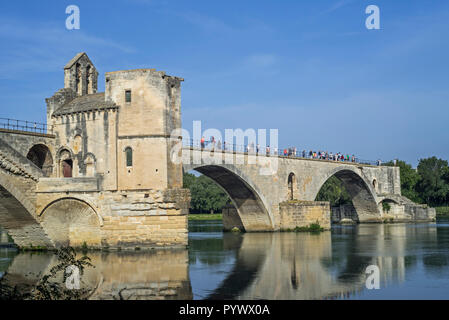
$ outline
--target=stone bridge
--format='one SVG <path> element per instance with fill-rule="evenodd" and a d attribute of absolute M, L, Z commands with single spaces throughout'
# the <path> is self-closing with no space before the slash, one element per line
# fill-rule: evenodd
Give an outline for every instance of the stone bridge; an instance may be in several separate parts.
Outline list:
<path fill-rule="evenodd" d="M 184 147 L 182 151 L 183 168 L 185 172 L 195 170 L 207 176 L 220 185 L 229 196 L 237 212 L 237 216 L 246 231 L 261 231 L 285 229 L 289 229 L 292 224 L 287 214 L 288 206 L 313 206 L 319 192 L 322 187 L 330 177 L 334 176 L 340 180 L 350 195 L 359 222 L 381 222 L 386 219 L 392 219 L 398 221 L 426 220 L 429 216 L 427 208 L 414 204 L 409 200 L 401 195 L 399 167 L 375 166 L 349 162 L 341 162 L 312 159 L 271 156 L 234 152 L 202 150 L 198 148 Z M 384 213 L 382 205 L 383 200 L 389 202 L 392 208 L 389 213 Z M 315 216 L 308 222 L 314 222 Z"/>
<path fill-rule="evenodd" d="M 298 212 L 298 207 L 318 209 L 323 205 L 315 201 L 318 193 L 329 177 L 335 176 L 341 181 L 351 196 L 358 222 L 380 222 L 390 219 L 397 221 L 423 221 L 433 217 L 431 209 L 413 203 L 401 195 L 399 167 L 374 166 L 348 162 L 340 162 L 311 159 L 258 155 L 245 153 L 202 150 L 188 147 L 183 147 L 182 153 L 183 172 L 195 170 L 209 177 L 224 189 L 232 201 L 234 207 L 226 213 L 226 219 L 233 225 L 225 226 L 229 229 L 236 226 L 247 231 L 276 231 L 319 221 L 324 226 L 329 224 L 329 212 L 317 210 L 318 214 L 303 214 L 299 223 L 295 219 L 295 212 L 289 214 L 289 206 Z M 4 227 L 19 246 L 39 245 L 49 247 L 54 246 L 55 232 L 45 224 L 42 214 L 43 204 L 38 204 L 39 186 L 46 185 L 55 179 L 45 178 L 53 170 L 55 153 L 55 137 L 47 134 L 36 134 L 0 129 L 0 190 L 1 194 L 0 209 L 0 225 Z M 382 201 L 388 201 L 392 207 L 392 212 L 386 214 L 382 208 Z M 85 182 L 86 178 L 64 180 L 77 184 Z M 82 192 L 75 195 L 70 196 L 79 199 L 86 199 Z M 77 188 L 66 187 L 66 192 Z M 95 203 L 94 199 L 88 203 Z M 82 206 L 79 211 L 85 210 Z"/>

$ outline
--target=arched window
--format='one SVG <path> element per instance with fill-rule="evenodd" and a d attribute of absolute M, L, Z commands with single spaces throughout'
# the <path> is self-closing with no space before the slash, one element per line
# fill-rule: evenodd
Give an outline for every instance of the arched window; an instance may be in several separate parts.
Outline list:
<path fill-rule="evenodd" d="M 86 88 L 87 94 L 91 94 L 92 93 L 90 88 L 91 82 L 91 67 L 89 64 L 86 68 Z"/>
<path fill-rule="evenodd" d="M 133 165 L 133 152 L 132 148 L 128 147 L 125 149 L 126 159 L 126 166 L 128 167 L 132 167 Z"/>
<path fill-rule="evenodd" d="M 297 192 L 297 186 L 296 177 L 294 173 L 290 173 L 288 179 L 288 200 L 294 200 Z"/>
<path fill-rule="evenodd" d="M 79 95 L 81 95 L 81 72 L 80 65 L 81 64 L 77 63 L 75 69 L 75 78 L 76 84 L 75 82 L 76 93 Z"/>

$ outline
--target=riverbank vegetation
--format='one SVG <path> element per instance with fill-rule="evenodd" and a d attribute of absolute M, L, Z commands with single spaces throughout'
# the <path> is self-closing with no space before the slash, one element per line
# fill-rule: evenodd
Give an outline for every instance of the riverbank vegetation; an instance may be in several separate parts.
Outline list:
<path fill-rule="evenodd" d="M 201 221 L 218 220 L 222 220 L 222 214 L 220 213 L 218 214 L 189 214 L 188 219 L 190 221 Z"/>
<path fill-rule="evenodd" d="M 436 207 L 436 213 L 438 217 L 442 217 L 449 218 L 449 206 L 444 206 L 442 207 Z"/>
<path fill-rule="evenodd" d="M 301 227 L 296 227 L 293 229 L 287 229 L 281 230 L 284 232 L 305 232 L 318 233 L 324 231 L 324 228 L 319 225 L 321 224 L 317 223 L 313 223 L 309 225 Z"/>

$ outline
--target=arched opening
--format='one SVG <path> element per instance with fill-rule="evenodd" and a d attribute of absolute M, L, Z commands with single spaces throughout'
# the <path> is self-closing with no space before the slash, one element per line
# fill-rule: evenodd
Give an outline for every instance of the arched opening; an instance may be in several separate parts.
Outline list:
<path fill-rule="evenodd" d="M 7 241 L 8 243 L 12 242 L 20 247 L 38 246 L 42 246 L 50 248 L 52 244 L 48 237 L 41 226 L 34 217 L 34 207 L 21 192 L 16 187 L 9 190 L 3 186 L 14 184 L 14 177 L 9 175 L 5 175 L 0 171 L 0 225 L 3 230 L 1 242 Z"/>
<path fill-rule="evenodd" d="M 53 158 L 50 151 L 48 147 L 42 144 L 38 144 L 33 146 L 29 151 L 27 155 L 27 159 L 34 163 L 37 167 L 41 169 L 45 177 L 51 177 L 53 170 Z"/>
<path fill-rule="evenodd" d="M 91 94 L 92 93 L 91 86 L 91 67 L 89 64 L 86 68 L 86 82 L 87 94 Z"/>
<path fill-rule="evenodd" d="M 60 177 L 69 178 L 73 177 L 73 162 L 70 151 L 66 150 L 62 150 L 59 154 L 59 175 Z"/>
<path fill-rule="evenodd" d="M 288 200 L 293 200 L 298 198 L 297 195 L 297 182 L 296 177 L 294 173 L 290 173 L 288 177 Z"/>
<path fill-rule="evenodd" d="M 77 199 L 68 198 L 61 199 L 51 204 L 45 208 L 42 214 L 42 224 L 45 230 L 54 243 L 56 247 L 67 246 L 80 247 L 85 244 L 90 247 L 100 247 L 101 243 L 101 239 L 100 222 L 98 217 L 94 210 L 86 203 Z"/>
<path fill-rule="evenodd" d="M 377 190 L 377 180 L 375 179 L 373 179 L 372 183 L 374 190 L 378 191 Z"/>
<path fill-rule="evenodd" d="M 264 231 L 273 230 L 273 225 L 272 220 L 266 207 L 262 200 L 256 191 L 240 176 L 228 169 L 220 166 L 210 165 L 197 167 L 192 169 L 202 174 L 211 179 L 220 186 L 229 197 L 235 209 L 234 211 L 236 218 L 240 221 L 245 231 Z"/>
<path fill-rule="evenodd" d="M 360 176 L 351 170 L 343 169 L 335 173 L 330 177 L 326 181 L 322 186 L 316 197 L 316 201 L 329 201 L 331 205 L 331 221 L 334 223 L 339 222 L 345 219 L 351 220 L 355 222 L 377 222 L 381 221 L 381 216 L 373 192 L 372 187 L 367 184 Z"/>
<path fill-rule="evenodd" d="M 81 70 L 80 65 L 78 62 L 75 67 L 75 84 L 76 92 L 78 95 L 82 95 L 81 86 Z"/>
<path fill-rule="evenodd" d="M 384 199 L 380 202 L 379 206 L 379 210 L 385 215 L 394 215 L 395 211 L 396 212 L 398 205 L 399 204 L 395 201 L 391 199 Z"/>

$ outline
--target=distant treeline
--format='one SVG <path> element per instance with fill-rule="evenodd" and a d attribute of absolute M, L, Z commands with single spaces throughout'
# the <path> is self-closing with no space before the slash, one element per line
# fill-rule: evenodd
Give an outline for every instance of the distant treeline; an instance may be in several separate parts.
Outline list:
<path fill-rule="evenodd" d="M 184 173 L 183 180 L 184 188 L 190 189 L 191 196 L 190 213 L 220 213 L 226 204 L 230 203 L 230 200 L 226 193 L 213 181 L 209 178 L 203 175 L 198 176 L 188 173 Z"/>
<path fill-rule="evenodd" d="M 440 207 L 449 206 L 449 168 L 448 161 L 440 159 L 436 157 L 421 159 L 416 169 L 404 161 L 400 160 L 396 161 L 396 166 L 400 167 L 400 171 L 402 195 L 417 203 L 426 204 L 432 207 Z M 191 203 L 191 213 L 198 213 L 220 212 L 225 205 L 230 202 L 229 198 L 223 190 L 219 187 L 210 179 L 202 175 L 198 177 L 188 173 L 184 175 L 184 187 L 190 189 L 192 198 Z M 316 201 L 329 201 L 332 206 L 337 206 L 351 203 L 351 198 L 339 179 L 333 176 L 324 184 L 317 196 Z M 386 162 L 384 166 L 394 166 L 393 162 Z"/>

